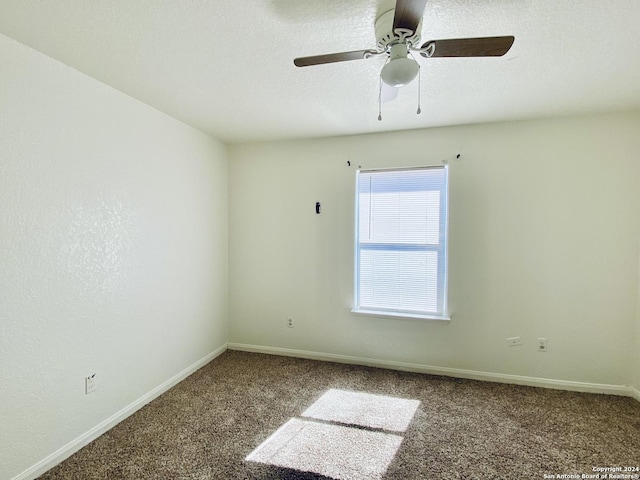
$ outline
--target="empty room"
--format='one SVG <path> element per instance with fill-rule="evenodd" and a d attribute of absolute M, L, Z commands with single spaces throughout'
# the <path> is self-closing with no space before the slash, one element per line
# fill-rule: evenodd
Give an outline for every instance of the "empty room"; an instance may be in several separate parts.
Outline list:
<path fill-rule="evenodd" d="M 0 0 L 0 478 L 9 480 L 112 479 L 274 479 L 332 480 L 465 479 L 640 479 L 640 61 L 637 38 L 640 4 L 637 0 L 243 0 Z"/>

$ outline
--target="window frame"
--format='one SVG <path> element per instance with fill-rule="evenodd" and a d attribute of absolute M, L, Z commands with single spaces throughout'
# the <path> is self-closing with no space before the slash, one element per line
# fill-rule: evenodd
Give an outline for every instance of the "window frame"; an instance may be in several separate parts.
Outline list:
<path fill-rule="evenodd" d="M 358 315 L 425 320 L 449 322 L 451 319 L 448 308 L 448 250 L 449 234 L 448 230 L 449 218 L 449 176 L 448 165 L 446 162 L 440 165 L 376 169 L 360 169 L 356 171 L 355 180 L 355 210 L 354 223 L 355 227 L 354 260 L 354 305 L 350 312 Z M 407 171 L 429 170 L 430 169 L 444 170 L 444 179 L 443 186 L 439 189 L 441 193 L 440 202 L 440 214 L 442 218 L 442 230 L 440 234 L 444 236 L 444 240 L 435 245 L 424 244 L 417 247 L 409 244 L 393 243 L 376 243 L 365 246 L 365 250 L 383 249 L 389 251 L 399 251 L 415 249 L 422 251 L 437 251 L 439 265 L 443 265 L 441 275 L 439 272 L 437 280 L 438 289 L 442 289 L 442 307 L 441 312 L 420 312 L 398 309 L 388 310 L 383 308 L 373 309 L 360 306 L 360 252 L 362 248 L 360 241 L 360 174 L 367 173 L 386 172 L 391 173 Z"/>

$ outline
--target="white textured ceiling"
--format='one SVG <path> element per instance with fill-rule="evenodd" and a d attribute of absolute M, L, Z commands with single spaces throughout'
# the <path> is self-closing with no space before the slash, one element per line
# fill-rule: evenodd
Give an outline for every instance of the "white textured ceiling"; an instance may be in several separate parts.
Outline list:
<path fill-rule="evenodd" d="M 394 5 L 390 0 L 0 0 L 0 32 L 227 142 L 348 134 L 640 108 L 640 0 L 428 0 L 423 22 L 422 40 L 476 36 L 515 35 L 513 48 L 501 58 L 421 59 L 422 115 L 416 115 L 417 82 L 404 88 L 396 101 L 383 104 L 383 122 L 377 121 L 378 74 L 384 60 L 380 58 L 301 68 L 292 65 L 295 57 L 371 48 L 375 45 L 373 24 L 377 14 Z"/>

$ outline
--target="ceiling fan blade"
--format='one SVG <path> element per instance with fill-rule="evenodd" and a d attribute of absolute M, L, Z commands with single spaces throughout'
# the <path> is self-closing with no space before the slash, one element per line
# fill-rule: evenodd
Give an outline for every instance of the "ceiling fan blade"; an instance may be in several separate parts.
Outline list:
<path fill-rule="evenodd" d="M 423 43 L 422 49 L 433 43 L 436 47 L 431 55 L 420 52 L 423 57 L 475 57 L 502 56 L 508 52 L 515 40 L 514 36 L 502 36 L 500 37 L 492 37 L 470 38 L 454 39 L 434 40 Z"/>
<path fill-rule="evenodd" d="M 375 54 L 377 52 L 370 50 L 358 50 L 360 51 L 355 51 L 336 53 L 305 57 L 301 57 L 294 59 L 294 64 L 299 67 L 309 66 L 322 64 L 364 59 L 369 55 Z"/>
<path fill-rule="evenodd" d="M 426 0 L 397 0 L 396 5 L 393 26 L 394 31 L 398 28 L 406 29 L 415 32 L 423 16 L 426 3 Z"/>

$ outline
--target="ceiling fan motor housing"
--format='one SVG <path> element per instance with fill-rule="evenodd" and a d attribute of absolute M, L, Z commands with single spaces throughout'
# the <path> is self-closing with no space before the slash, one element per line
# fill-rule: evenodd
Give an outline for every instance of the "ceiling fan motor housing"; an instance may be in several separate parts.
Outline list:
<path fill-rule="evenodd" d="M 393 28 L 395 9 L 391 9 L 379 16 L 375 22 L 375 32 L 378 51 L 383 52 L 389 50 L 390 46 L 399 43 L 405 43 L 409 46 L 417 47 L 420 41 L 421 21 L 414 33 L 413 31 L 404 29 L 397 29 L 394 33 Z"/>

